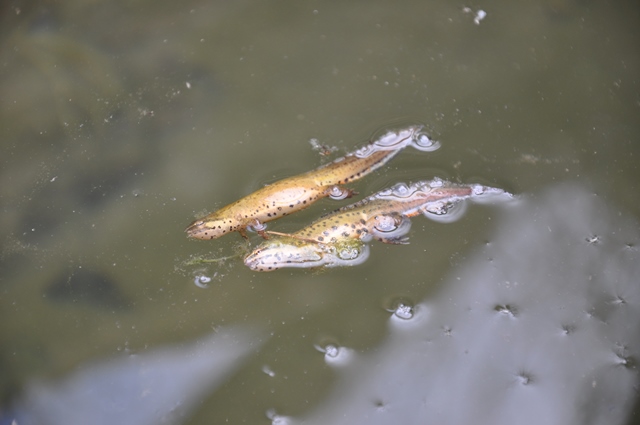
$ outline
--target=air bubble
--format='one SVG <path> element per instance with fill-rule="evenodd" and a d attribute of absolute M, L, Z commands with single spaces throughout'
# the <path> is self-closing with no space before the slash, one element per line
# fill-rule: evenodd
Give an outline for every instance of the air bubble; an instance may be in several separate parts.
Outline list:
<path fill-rule="evenodd" d="M 425 152 L 431 152 L 436 150 L 440 148 L 441 146 L 440 142 L 433 140 L 426 134 L 422 132 L 417 132 L 413 137 L 413 147 L 418 150 Z"/>
<path fill-rule="evenodd" d="M 338 357 L 339 352 L 339 348 L 335 345 L 329 344 L 324 348 L 325 352 L 325 357 L 334 358 Z"/>
<path fill-rule="evenodd" d="M 374 237 L 389 239 L 394 240 L 406 235 L 410 231 L 411 225 L 411 220 L 404 216 L 396 216 L 382 215 L 375 217 L 375 223 L 373 226 L 372 233 Z"/>
<path fill-rule="evenodd" d="M 409 320 L 413 318 L 415 314 L 415 310 L 414 303 L 410 300 L 404 297 L 397 297 L 388 299 L 382 304 L 386 311 L 392 313 L 392 319 L 399 319 L 403 321 Z"/>
<path fill-rule="evenodd" d="M 386 311 L 390 313 L 395 313 L 398 308 L 403 305 L 407 306 L 411 306 L 415 304 L 410 298 L 403 296 L 394 295 L 396 296 L 392 296 L 385 298 L 382 302 L 382 307 Z"/>
<path fill-rule="evenodd" d="M 375 217 L 375 224 L 374 226 L 377 231 L 387 233 L 396 230 L 398 227 L 396 218 L 386 215 L 382 215 L 384 216 L 379 216 Z"/>
<path fill-rule="evenodd" d="M 410 186 L 404 183 L 398 183 L 388 189 L 381 191 L 374 195 L 370 197 L 370 200 L 383 199 L 396 200 L 400 198 L 409 198 L 415 194 L 417 190 L 421 189 L 419 182 Z"/>
<path fill-rule="evenodd" d="M 347 198 L 351 193 L 351 191 L 347 189 L 342 188 L 338 186 L 333 186 L 330 190 L 328 195 L 331 199 L 336 200 L 341 200 Z"/>
<path fill-rule="evenodd" d="M 414 313 L 413 311 L 413 307 L 409 305 L 405 305 L 404 303 L 400 303 L 394 312 L 394 315 L 399 318 L 404 320 L 408 320 L 412 318 L 413 318 Z"/>
<path fill-rule="evenodd" d="M 354 354 L 353 350 L 339 345 L 331 342 L 320 345 L 316 345 L 314 346 L 319 352 L 324 353 L 324 357 L 325 363 L 331 366 L 343 366 L 351 362 L 353 358 Z"/>
<path fill-rule="evenodd" d="M 514 196 L 510 193 L 505 191 L 505 190 L 488 186 L 478 185 L 471 185 L 473 201 L 478 204 L 488 204 L 492 203 L 505 201 L 514 199 Z"/>
<path fill-rule="evenodd" d="M 374 146 L 389 148 L 400 148 L 406 146 L 406 142 L 410 136 L 412 131 L 414 130 L 413 127 L 409 127 L 409 128 L 397 130 L 398 131 L 390 131 L 383 135 L 371 144 Z"/>
<path fill-rule="evenodd" d="M 477 25 L 479 25 L 482 20 L 487 16 L 487 13 L 483 10 L 481 9 L 477 11 L 475 16 L 474 19 L 474 23 Z"/>
<path fill-rule="evenodd" d="M 437 202 L 431 203 L 424 207 L 424 210 L 429 213 L 437 215 L 442 215 L 447 213 L 449 205 L 445 202 L 439 202 L 441 201 Z"/>
<path fill-rule="evenodd" d="M 473 195 L 481 195 L 485 193 L 485 187 L 481 185 L 474 185 L 470 188 L 472 188 Z"/>
<path fill-rule="evenodd" d="M 444 186 L 444 182 L 442 179 L 438 178 L 431 179 L 433 180 L 427 182 L 430 188 L 439 188 Z"/>
<path fill-rule="evenodd" d="M 421 210 L 424 216 L 434 221 L 441 223 L 450 223 L 459 220 L 465 213 L 467 209 L 467 204 L 458 200 L 453 201 L 437 201 L 426 204 Z"/>
<path fill-rule="evenodd" d="M 202 275 L 199 275 L 195 276 L 194 281 L 195 285 L 201 288 L 205 289 L 209 287 L 209 283 L 211 282 L 212 278 L 208 276 Z"/>
<path fill-rule="evenodd" d="M 413 304 L 412 302 L 403 300 L 401 301 L 396 301 L 395 306 L 389 311 L 392 313 L 389 319 L 389 324 L 391 328 L 398 330 L 411 330 L 423 326 L 427 316 L 428 310 L 425 305 L 419 304 Z"/>
<path fill-rule="evenodd" d="M 396 151 L 405 147 L 410 143 L 419 148 L 413 141 L 413 134 L 416 130 L 415 126 L 395 131 L 390 131 L 384 134 L 369 144 L 357 150 L 353 155 L 359 158 L 365 158 L 379 151 Z"/>
<path fill-rule="evenodd" d="M 412 193 L 407 185 L 403 183 L 399 183 L 392 187 L 392 193 L 397 196 L 404 197 L 405 197 L 411 193 Z"/>

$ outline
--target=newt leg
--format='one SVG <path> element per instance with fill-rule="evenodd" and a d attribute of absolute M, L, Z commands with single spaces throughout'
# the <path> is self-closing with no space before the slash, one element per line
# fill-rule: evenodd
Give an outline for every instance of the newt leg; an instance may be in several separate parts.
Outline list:
<path fill-rule="evenodd" d="M 263 223 L 259 220 L 257 219 L 253 219 L 252 221 L 247 227 L 254 231 L 263 238 L 265 239 L 269 239 L 268 232 L 266 231 L 267 225 Z"/>
<path fill-rule="evenodd" d="M 384 243 L 391 244 L 400 245 L 404 245 L 409 244 L 409 237 L 407 236 L 397 236 L 399 237 L 394 237 L 388 238 L 380 237 L 376 239 Z"/>

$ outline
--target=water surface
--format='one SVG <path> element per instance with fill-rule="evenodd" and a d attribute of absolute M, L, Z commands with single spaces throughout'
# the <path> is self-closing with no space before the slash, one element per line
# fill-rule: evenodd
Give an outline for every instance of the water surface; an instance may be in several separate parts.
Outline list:
<path fill-rule="evenodd" d="M 203 2 L 14 3 L 1 6 L 0 154 L 0 315 L 0 416 L 11 423 L 78 423 L 101 416 L 110 423 L 207 423 L 278 422 L 421 423 L 423 417 L 439 423 L 494 423 L 505 418 L 516 423 L 631 423 L 635 416 L 640 305 L 638 264 L 640 59 L 637 50 L 639 8 L 632 2 L 549 1 L 534 4 L 516 1 L 466 5 L 448 2 Z M 364 196 L 398 183 L 440 178 L 501 187 L 520 196 L 513 205 L 472 205 L 460 220 L 446 224 L 415 217 L 408 246 L 371 245 L 370 259 L 362 266 L 319 272 L 300 270 L 255 274 L 233 259 L 221 266 L 187 265 L 194 256 L 230 256 L 242 238 L 233 235 L 211 242 L 187 241 L 182 229 L 197 215 L 227 204 L 278 178 L 310 170 L 391 127 L 421 122 L 443 146 L 436 152 L 403 151 L 387 167 L 351 186 Z M 272 230 L 294 231 L 343 203 L 326 200 L 301 213 L 270 225 Z M 328 159 L 312 149 L 313 141 L 339 149 Z M 103 390 L 98 400 L 78 397 L 90 388 Z"/>

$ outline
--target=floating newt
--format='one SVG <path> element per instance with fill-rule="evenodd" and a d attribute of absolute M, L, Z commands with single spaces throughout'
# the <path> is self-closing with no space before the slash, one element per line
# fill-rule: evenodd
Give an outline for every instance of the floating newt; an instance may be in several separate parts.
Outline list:
<path fill-rule="evenodd" d="M 336 199 L 343 199 L 351 196 L 354 192 L 341 186 L 365 176 L 383 165 L 409 145 L 421 151 L 432 151 L 438 149 L 439 143 L 431 140 L 422 130 L 422 126 L 417 125 L 394 131 L 390 131 L 371 143 L 330 163 L 309 172 L 280 180 L 264 187 L 243 198 L 191 223 L 185 230 L 189 237 L 200 239 L 214 239 L 236 231 L 246 238 L 245 230 L 250 227 L 261 232 L 264 228 L 264 223 L 306 208 L 314 202 L 325 197 Z"/>
<path fill-rule="evenodd" d="M 360 264 L 368 255 L 368 246 L 364 243 L 374 239 L 387 243 L 400 244 L 408 243 L 407 234 L 411 225 L 410 217 L 422 214 L 426 216 L 441 216 L 447 214 L 452 206 L 465 199 L 488 195 L 511 195 L 500 189 L 479 185 L 460 185 L 437 179 L 429 181 L 421 181 L 408 186 L 402 183 L 377 193 L 363 200 L 335 211 L 321 218 L 310 225 L 292 234 L 286 234 L 275 232 L 266 232 L 275 236 L 263 242 L 244 259 L 245 265 L 255 271 L 271 271 L 285 267 L 295 267 L 302 268 L 323 266 L 328 267 Z"/>

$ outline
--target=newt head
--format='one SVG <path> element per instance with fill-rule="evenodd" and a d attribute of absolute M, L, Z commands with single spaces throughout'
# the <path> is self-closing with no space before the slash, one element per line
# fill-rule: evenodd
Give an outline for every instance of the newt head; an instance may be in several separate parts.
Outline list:
<path fill-rule="evenodd" d="M 324 244 L 309 240 L 293 237 L 274 237 L 261 244 L 244 259 L 245 265 L 255 271 L 271 271 L 286 267 L 297 268 L 332 267 L 355 265 L 360 264 L 368 258 L 369 252 L 368 246 L 356 239 L 347 239 L 331 244 Z"/>
<path fill-rule="evenodd" d="M 188 236 L 196 239 L 209 240 L 218 238 L 228 233 L 238 231 L 242 232 L 244 229 L 237 221 L 229 218 L 218 218 L 215 213 L 196 220 L 189 225 L 185 230 Z"/>

